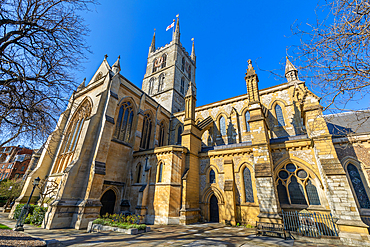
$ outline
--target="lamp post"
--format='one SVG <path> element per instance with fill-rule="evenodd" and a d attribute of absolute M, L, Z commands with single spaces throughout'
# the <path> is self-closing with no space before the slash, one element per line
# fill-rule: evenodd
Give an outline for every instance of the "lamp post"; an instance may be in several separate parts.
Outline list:
<path fill-rule="evenodd" d="M 15 228 L 12 230 L 17 231 L 24 231 L 23 225 L 24 223 L 24 221 L 28 214 L 29 207 L 29 203 L 33 194 L 34 191 L 37 185 L 39 185 L 39 183 L 41 179 L 38 177 L 34 180 L 33 184 L 33 188 L 30 195 L 28 200 L 26 204 L 27 205 L 24 205 L 18 219 Z"/>

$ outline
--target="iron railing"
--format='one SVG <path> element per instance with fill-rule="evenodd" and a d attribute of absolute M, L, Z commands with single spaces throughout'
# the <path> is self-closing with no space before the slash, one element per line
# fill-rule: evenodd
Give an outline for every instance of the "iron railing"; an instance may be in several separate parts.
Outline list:
<path fill-rule="evenodd" d="M 330 214 L 326 214 L 306 212 L 290 211 L 282 211 L 282 213 L 285 230 L 295 232 L 299 234 L 304 236 L 315 237 L 327 236 L 338 237 L 338 232 L 337 227 L 331 213 Z"/>

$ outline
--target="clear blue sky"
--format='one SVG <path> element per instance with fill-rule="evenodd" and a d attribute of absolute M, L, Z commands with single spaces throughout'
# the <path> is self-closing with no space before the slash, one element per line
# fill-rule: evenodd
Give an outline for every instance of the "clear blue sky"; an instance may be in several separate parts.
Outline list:
<path fill-rule="evenodd" d="M 77 72 L 78 83 L 85 77 L 89 81 L 104 58 L 104 54 L 108 54 L 108 62 L 112 65 L 120 54 L 122 74 L 140 88 L 145 71 L 147 56 L 153 33 L 156 27 L 156 47 L 163 46 L 171 41 L 172 31 L 165 31 L 166 27 L 171 24 L 177 13 L 180 15 L 180 22 L 181 42 L 189 53 L 191 50 L 191 38 L 195 38 L 195 49 L 197 58 L 196 82 L 198 91 L 197 106 L 247 93 L 244 78 L 247 66 L 247 60 L 251 58 L 260 80 L 259 85 L 260 89 L 280 84 L 269 72 L 260 70 L 277 70 L 282 76 L 284 72 L 283 67 L 287 53 L 287 48 L 299 44 L 299 38 L 292 36 L 291 27 L 294 22 L 304 23 L 315 21 L 315 15 L 316 1 L 294 1 L 290 0 L 276 1 L 160 1 L 135 0 L 127 1 L 117 0 L 101 1 L 100 5 L 94 6 L 91 12 L 83 14 L 87 25 L 91 31 L 87 41 L 93 54 L 87 54 L 88 60 L 82 65 L 86 68 L 81 72 Z"/>

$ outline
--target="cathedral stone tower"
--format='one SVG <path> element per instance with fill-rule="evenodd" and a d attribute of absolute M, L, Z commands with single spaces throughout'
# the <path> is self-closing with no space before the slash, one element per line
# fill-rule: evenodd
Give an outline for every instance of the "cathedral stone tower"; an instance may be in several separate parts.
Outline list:
<path fill-rule="evenodd" d="M 177 19 L 176 28 L 173 34 L 173 38 L 171 42 L 163 47 L 156 49 L 155 44 L 155 33 L 154 33 L 147 60 L 147 66 L 142 85 L 142 90 L 149 95 L 165 108 L 172 113 L 178 112 L 184 110 L 185 96 L 190 81 L 195 84 L 195 80 L 196 58 L 193 43 L 191 56 L 180 43 L 180 36 L 179 19 Z"/>

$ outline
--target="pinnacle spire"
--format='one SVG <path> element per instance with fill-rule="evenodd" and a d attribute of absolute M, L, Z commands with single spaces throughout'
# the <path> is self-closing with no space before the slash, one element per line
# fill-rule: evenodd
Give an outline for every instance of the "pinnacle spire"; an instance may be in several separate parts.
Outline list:
<path fill-rule="evenodd" d="M 175 43 L 180 43 L 180 35 L 179 20 L 179 15 L 176 15 L 177 19 L 176 26 L 176 28 L 173 35 L 173 41 L 175 41 Z"/>
<path fill-rule="evenodd" d="M 114 63 L 112 67 L 112 71 L 116 74 L 120 72 L 121 71 L 120 64 L 120 56 L 118 56 L 118 58 L 115 63 Z"/>
<path fill-rule="evenodd" d="M 155 45 L 155 30 L 157 29 L 154 29 L 154 32 L 150 48 L 149 49 L 149 53 L 154 52 L 156 50 Z"/>
<path fill-rule="evenodd" d="M 290 61 L 288 58 L 288 56 L 286 56 L 286 60 L 285 75 L 286 79 L 287 77 L 288 82 L 296 80 L 298 80 L 298 71 L 295 67 Z"/>
<path fill-rule="evenodd" d="M 78 86 L 76 91 L 83 90 L 81 89 L 85 88 L 85 84 L 86 78 L 84 78 L 83 82 Z"/>
<path fill-rule="evenodd" d="M 247 71 L 246 76 L 249 76 L 256 75 L 256 73 L 252 65 L 252 63 L 251 59 L 248 59 L 248 67 Z"/>
<path fill-rule="evenodd" d="M 196 94 L 196 89 L 192 82 L 190 80 L 187 92 L 185 96 L 185 97 L 194 96 L 195 98 Z"/>
<path fill-rule="evenodd" d="M 192 38 L 192 49 L 191 54 L 191 58 L 195 63 L 196 58 L 195 53 L 194 42 L 194 38 Z"/>

